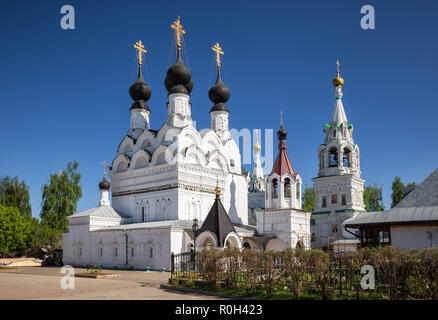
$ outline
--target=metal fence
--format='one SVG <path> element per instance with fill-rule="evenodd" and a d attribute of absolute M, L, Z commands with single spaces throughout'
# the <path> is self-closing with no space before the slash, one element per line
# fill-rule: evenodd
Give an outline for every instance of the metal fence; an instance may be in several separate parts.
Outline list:
<path fill-rule="evenodd" d="M 198 260 L 199 262 L 200 253 L 188 252 L 177 254 L 171 253 L 171 274 L 179 274 L 183 276 L 189 273 L 199 273 L 199 267 Z"/>

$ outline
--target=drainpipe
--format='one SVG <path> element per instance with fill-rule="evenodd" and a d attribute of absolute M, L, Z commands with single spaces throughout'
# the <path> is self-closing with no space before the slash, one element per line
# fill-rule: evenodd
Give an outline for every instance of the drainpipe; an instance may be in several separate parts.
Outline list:
<path fill-rule="evenodd" d="M 126 233 L 126 229 L 123 229 L 123 232 L 125 236 L 125 250 L 126 260 L 125 265 L 128 266 L 128 234 Z"/>

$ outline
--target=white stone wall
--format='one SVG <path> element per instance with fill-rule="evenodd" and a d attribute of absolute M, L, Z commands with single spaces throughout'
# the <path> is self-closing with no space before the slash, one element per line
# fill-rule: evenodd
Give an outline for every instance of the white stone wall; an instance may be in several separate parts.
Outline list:
<path fill-rule="evenodd" d="M 127 268 L 144 269 L 147 267 L 158 270 L 164 267 L 170 268 L 170 262 L 171 252 L 177 253 L 186 252 L 189 247 L 190 243 L 193 243 L 188 234 L 180 228 L 176 228 L 164 227 L 166 228 L 142 229 L 128 229 L 126 233 L 128 237 L 128 242 L 126 242 L 126 237 L 122 230 L 107 230 L 103 229 L 90 232 L 86 228 L 78 229 L 73 229 L 64 234 L 64 254 L 63 258 L 64 264 L 79 266 L 88 265 L 104 266 L 110 268 Z"/>
<path fill-rule="evenodd" d="M 276 239 L 269 243 L 267 249 L 281 250 L 287 248 L 295 248 L 300 239 L 306 249 L 310 248 L 310 217 L 311 213 L 306 211 L 291 209 L 278 209 L 276 210 L 256 210 L 257 222 L 257 233 L 266 236 L 275 236 Z"/>
<path fill-rule="evenodd" d="M 405 249 L 420 249 L 420 250 L 432 247 L 438 247 L 438 225 L 432 226 L 420 226 L 391 226 L 390 233 L 391 231 L 391 242 L 392 246 L 393 246 Z"/>

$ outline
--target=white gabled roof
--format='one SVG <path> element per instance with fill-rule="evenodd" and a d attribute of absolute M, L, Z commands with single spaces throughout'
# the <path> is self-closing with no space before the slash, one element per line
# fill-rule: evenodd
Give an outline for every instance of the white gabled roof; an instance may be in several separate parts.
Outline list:
<path fill-rule="evenodd" d="M 71 216 L 69 218 L 83 217 L 88 216 L 93 216 L 111 218 L 122 218 L 122 216 L 117 213 L 111 206 L 105 205 L 104 206 L 100 206 L 83 211 L 75 213 Z"/>

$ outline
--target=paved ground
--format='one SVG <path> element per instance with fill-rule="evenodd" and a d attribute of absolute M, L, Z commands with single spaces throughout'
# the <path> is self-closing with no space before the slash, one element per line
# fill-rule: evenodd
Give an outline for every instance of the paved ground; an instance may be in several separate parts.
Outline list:
<path fill-rule="evenodd" d="M 0 272 L 0 300 L 9 299 L 47 299 L 51 300 L 56 299 L 88 299 L 92 300 L 101 299 L 133 300 L 137 299 L 154 300 L 154 299 L 173 300 L 220 299 L 215 297 L 192 294 L 171 292 L 159 288 L 160 284 L 167 284 L 170 274 L 166 272 L 154 272 L 115 270 L 117 271 L 104 270 L 104 272 L 114 272 L 120 274 L 119 278 L 109 279 L 103 279 L 75 278 L 75 289 L 71 290 L 65 290 L 61 289 L 61 278 L 65 275 L 60 273 L 60 268 L 22 267 L 21 271 L 11 272 Z M 79 268 L 74 271 L 78 273 L 87 271 Z"/>

